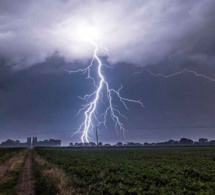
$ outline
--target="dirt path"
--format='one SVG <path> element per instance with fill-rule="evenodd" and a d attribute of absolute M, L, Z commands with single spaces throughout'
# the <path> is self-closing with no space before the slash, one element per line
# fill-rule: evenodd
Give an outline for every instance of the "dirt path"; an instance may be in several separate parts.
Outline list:
<path fill-rule="evenodd" d="M 35 182 L 33 174 L 33 170 L 32 155 L 32 150 L 29 150 L 29 152 L 24 165 L 22 173 L 20 182 L 17 186 L 18 192 L 19 195 L 34 195 L 34 188 Z"/>
<path fill-rule="evenodd" d="M 0 180 L 3 179 L 4 179 L 4 178 L 10 170 L 12 170 L 14 167 L 15 166 L 22 160 L 24 153 L 25 152 L 20 152 L 20 153 L 11 158 L 2 165 L 0 167 Z"/>

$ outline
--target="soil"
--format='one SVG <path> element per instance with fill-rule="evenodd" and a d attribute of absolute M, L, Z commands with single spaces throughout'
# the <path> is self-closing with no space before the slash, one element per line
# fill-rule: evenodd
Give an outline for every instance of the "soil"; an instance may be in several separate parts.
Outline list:
<path fill-rule="evenodd" d="M 35 182 L 33 173 L 33 169 L 32 154 L 32 150 L 29 150 L 24 166 L 22 172 L 20 182 L 17 186 L 18 192 L 19 195 L 34 195 L 34 190 Z"/>

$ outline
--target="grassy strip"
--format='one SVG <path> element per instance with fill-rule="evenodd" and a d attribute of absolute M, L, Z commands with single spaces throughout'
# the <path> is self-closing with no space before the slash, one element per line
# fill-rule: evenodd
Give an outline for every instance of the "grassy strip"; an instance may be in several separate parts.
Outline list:
<path fill-rule="evenodd" d="M 33 164 L 35 183 L 35 194 L 46 195 L 46 194 L 53 195 L 57 194 L 57 190 L 53 182 L 51 181 L 46 177 L 45 178 L 44 172 L 48 169 L 49 169 L 48 165 L 44 162 L 40 161 L 39 157 L 34 153 L 33 156 Z"/>
<path fill-rule="evenodd" d="M 71 180 L 65 172 L 61 169 L 45 160 L 45 159 L 36 154 L 34 154 L 34 168 L 35 182 L 36 180 L 35 187 L 35 194 L 46 194 L 53 195 L 57 194 L 62 195 L 73 195 L 77 194 L 72 187 Z"/>
<path fill-rule="evenodd" d="M 21 154 L 17 154 L 19 155 L 12 165 L 9 168 L 8 172 L 5 177 L 1 178 L 0 181 L 0 194 L 3 195 L 13 195 L 17 194 L 15 186 L 16 186 L 19 180 L 21 175 L 21 171 L 24 165 L 25 160 L 27 155 L 27 152 L 22 152 Z"/>
<path fill-rule="evenodd" d="M 1 165 L 9 159 L 15 155 L 19 152 L 21 152 L 21 151 L 25 149 L 23 148 L 0 148 L 0 165 Z"/>

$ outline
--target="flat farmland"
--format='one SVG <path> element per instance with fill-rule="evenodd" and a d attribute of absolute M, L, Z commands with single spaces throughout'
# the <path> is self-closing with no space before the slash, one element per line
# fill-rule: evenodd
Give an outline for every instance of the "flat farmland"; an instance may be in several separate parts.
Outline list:
<path fill-rule="evenodd" d="M 38 158 L 34 161 L 36 184 L 36 194 L 40 194 L 43 190 L 49 190 L 48 194 L 57 194 L 60 187 L 56 187 L 59 182 L 56 175 L 62 175 L 60 183 L 64 177 L 64 188 L 71 191 L 67 194 L 202 194 L 215 194 L 215 148 L 211 147 L 163 147 L 161 148 L 109 148 L 87 149 L 72 149 L 36 148 L 34 152 L 34 158 Z"/>

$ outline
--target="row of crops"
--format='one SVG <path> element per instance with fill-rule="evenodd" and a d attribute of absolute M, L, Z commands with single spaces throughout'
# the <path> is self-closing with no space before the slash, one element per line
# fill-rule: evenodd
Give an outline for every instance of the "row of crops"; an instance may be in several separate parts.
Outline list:
<path fill-rule="evenodd" d="M 215 194 L 215 148 L 185 148 L 135 148 L 127 149 L 123 148 L 119 149 L 114 148 L 110 149 L 47 149 L 41 149 L 37 148 L 36 152 L 50 162 L 63 169 L 71 178 L 72 184 L 78 191 L 78 193 L 99 194 Z"/>

